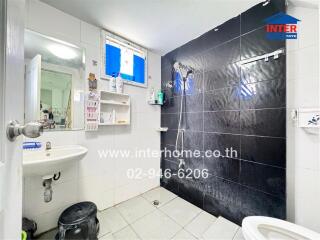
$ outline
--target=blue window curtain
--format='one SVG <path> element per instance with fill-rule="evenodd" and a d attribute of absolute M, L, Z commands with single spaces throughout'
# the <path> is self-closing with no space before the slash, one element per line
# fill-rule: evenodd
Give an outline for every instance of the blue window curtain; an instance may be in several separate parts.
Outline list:
<path fill-rule="evenodd" d="M 134 55 L 134 64 L 133 69 L 135 81 L 136 82 L 144 84 L 145 82 L 145 59 L 142 58 L 138 56 Z"/>
<path fill-rule="evenodd" d="M 117 74 L 120 72 L 121 66 L 121 49 L 112 45 L 106 43 L 105 48 L 105 72 L 107 76 L 112 76 L 112 74 Z M 146 83 L 145 82 L 145 59 L 141 57 L 134 54 L 133 57 L 133 76 L 127 74 L 121 73 L 120 73 L 122 78 L 126 80 L 131 81 L 142 84 Z"/>
<path fill-rule="evenodd" d="M 111 74 L 115 74 L 120 72 L 120 59 L 121 53 L 120 48 L 107 44 L 105 50 L 106 48 L 105 60 L 106 62 L 105 67 L 105 71 L 106 75 L 111 76 L 113 75 Z"/>

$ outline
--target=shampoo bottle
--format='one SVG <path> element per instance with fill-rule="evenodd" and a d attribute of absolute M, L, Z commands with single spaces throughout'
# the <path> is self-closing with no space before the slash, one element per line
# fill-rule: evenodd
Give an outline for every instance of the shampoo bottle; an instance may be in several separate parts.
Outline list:
<path fill-rule="evenodd" d="M 112 123 L 115 124 L 116 124 L 116 113 L 115 109 L 113 109 L 112 114 Z"/>
<path fill-rule="evenodd" d="M 162 105 L 163 104 L 164 96 L 163 92 L 160 90 L 159 90 L 157 94 L 157 96 L 158 104 Z"/>
<path fill-rule="evenodd" d="M 151 102 L 155 102 L 156 99 L 155 92 L 154 88 L 151 88 L 149 99 Z"/>
<path fill-rule="evenodd" d="M 123 81 L 121 77 L 121 74 L 119 73 L 116 79 L 116 89 L 117 93 L 123 93 Z"/>

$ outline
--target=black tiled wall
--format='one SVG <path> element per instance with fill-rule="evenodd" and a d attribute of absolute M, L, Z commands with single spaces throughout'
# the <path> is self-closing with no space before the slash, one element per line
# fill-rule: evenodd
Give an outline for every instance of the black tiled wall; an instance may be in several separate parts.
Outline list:
<path fill-rule="evenodd" d="M 202 155 L 207 150 L 219 150 L 223 152 L 226 147 L 231 147 L 239 153 L 236 157 L 228 158 L 223 156 L 213 157 L 185 158 L 184 168 L 197 169 L 209 169 L 209 178 L 194 178 L 188 179 L 175 176 L 168 178 L 162 178 L 161 184 L 166 188 L 207 211 L 215 215 L 221 215 L 239 224 L 246 215 L 263 215 L 286 219 L 286 137 L 285 133 L 286 103 L 286 58 L 282 55 L 279 59 L 260 60 L 250 64 L 240 65 L 238 61 L 274 51 L 280 48 L 285 48 L 285 41 L 270 41 L 266 40 L 263 20 L 268 17 L 281 11 L 285 12 L 285 3 L 281 0 L 273 0 L 267 5 L 258 4 L 247 11 L 217 27 L 218 31 L 212 30 L 167 54 L 162 59 L 162 88 L 165 93 L 166 100 L 161 112 L 161 123 L 163 127 L 170 127 L 166 133 L 162 133 L 161 142 L 162 148 L 175 149 L 175 144 L 178 126 L 181 94 L 173 91 L 167 86 L 173 77 L 173 63 L 177 61 L 194 70 L 194 83 L 193 92 L 185 97 L 183 104 L 182 126 L 185 130 L 184 139 L 184 149 L 200 150 Z M 171 169 L 173 173 L 177 172 L 179 160 L 173 157 L 163 156 L 161 161 L 162 169 Z M 252 92 L 251 96 L 244 96 L 240 91 L 244 88 Z"/>

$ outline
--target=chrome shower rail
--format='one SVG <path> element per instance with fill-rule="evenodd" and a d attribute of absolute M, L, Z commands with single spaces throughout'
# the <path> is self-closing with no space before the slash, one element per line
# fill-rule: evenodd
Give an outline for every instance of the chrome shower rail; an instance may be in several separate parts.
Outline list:
<path fill-rule="evenodd" d="M 263 59 L 266 61 L 270 60 L 269 59 L 269 57 L 273 57 L 275 59 L 279 58 L 280 53 L 281 54 L 285 54 L 285 48 L 280 48 L 282 49 L 279 49 L 273 52 L 258 56 L 243 60 L 242 60 L 238 62 L 240 65 L 244 65 L 250 63 Z"/>

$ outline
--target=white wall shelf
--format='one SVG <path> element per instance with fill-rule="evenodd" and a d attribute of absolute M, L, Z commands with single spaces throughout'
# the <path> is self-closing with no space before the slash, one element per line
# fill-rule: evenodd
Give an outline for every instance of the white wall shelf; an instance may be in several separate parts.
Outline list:
<path fill-rule="evenodd" d="M 161 104 L 156 101 L 149 100 L 146 102 L 150 105 L 156 105 L 161 106 L 164 104 Z"/>
<path fill-rule="evenodd" d="M 110 100 L 101 100 L 100 103 L 102 104 L 117 105 L 121 106 L 125 106 L 129 107 L 130 105 L 126 102 L 118 102 Z"/>
<path fill-rule="evenodd" d="M 118 93 L 106 91 L 100 91 L 100 109 L 99 126 L 117 126 L 130 125 L 130 116 L 131 108 L 130 95 Z"/>
<path fill-rule="evenodd" d="M 113 123 L 115 124 L 111 123 L 99 123 L 100 126 L 121 126 L 130 125 L 130 123 Z"/>
<path fill-rule="evenodd" d="M 167 132 L 168 131 L 168 127 L 160 127 L 156 129 L 158 130 L 156 131 L 161 132 Z"/>

